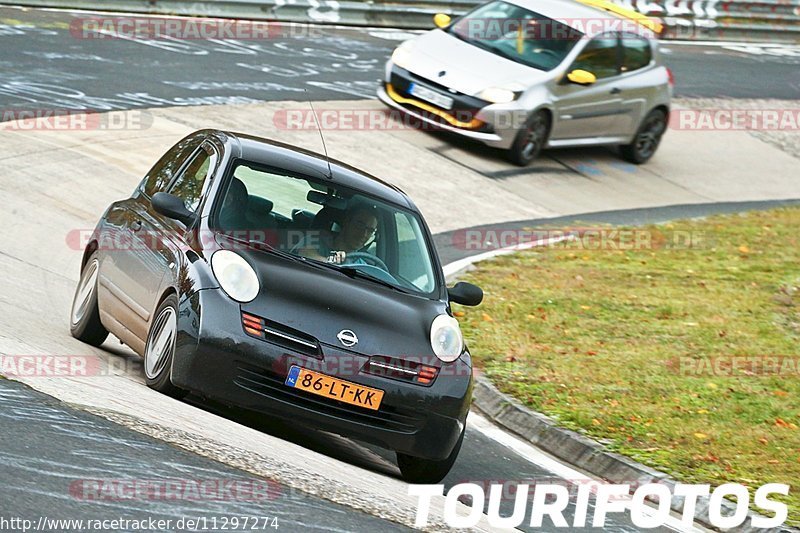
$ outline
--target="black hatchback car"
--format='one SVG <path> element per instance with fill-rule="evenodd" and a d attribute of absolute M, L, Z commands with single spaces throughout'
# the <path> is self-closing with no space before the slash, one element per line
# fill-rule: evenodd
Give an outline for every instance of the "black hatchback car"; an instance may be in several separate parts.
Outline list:
<path fill-rule="evenodd" d="M 70 320 L 72 336 L 97 347 L 112 333 L 144 358 L 145 382 L 154 389 L 178 398 L 191 391 L 207 398 L 303 423 L 395 450 L 403 478 L 411 482 L 436 482 L 447 474 L 460 449 L 471 398 L 473 365 L 449 302 L 475 306 L 483 299 L 481 289 L 463 282 L 448 289 L 427 225 L 411 200 L 397 188 L 335 160 L 273 141 L 214 130 L 199 130 L 180 141 L 158 161 L 129 199 L 113 203 L 101 218 L 86 247 Z"/>

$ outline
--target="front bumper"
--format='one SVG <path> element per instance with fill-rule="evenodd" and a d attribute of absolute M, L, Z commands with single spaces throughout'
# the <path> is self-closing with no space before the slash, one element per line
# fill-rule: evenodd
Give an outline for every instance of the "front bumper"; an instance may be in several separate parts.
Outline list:
<path fill-rule="evenodd" d="M 178 342 L 172 370 L 172 380 L 175 385 L 220 402 L 307 424 L 312 427 L 368 442 L 413 456 L 436 460 L 445 459 L 454 447 L 464 426 L 471 399 L 473 380 L 469 358 L 461 358 L 428 387 L 364 373 L 362 369 L 369 357 L 323 345 L 322 357 L 314 357 L 293 352 L 275 344 L 246 335 L 242 328 L 240 307 L 218 289 L 208 289 L 195 292 L 181 304 Z M 375 411 L 353 406 L 286 386 L 283 381 L 293 364 L 356 383 L 385 391 L 380 409 Z"/>
<path fill-rule="evenodd" d="M 516 118 L 527 115 L 526 111 L 515 102 L 508 104 L 492 104 L 471 96 L 447 93 L 434 84 L 394 65 L 390 62 L 387 66 L 387 78 L 377 91 L 379 99 L 387 105 L 408 114 L 432 129 L 442 130 L 467 138 L 479 141 L 490 146 L 503 149 L 511 148 L 519 128 L 505 126 L 520 121 Z M 409 83 L 419 83 L 454 98 L 456 107 L 452 110 L 442 109 L 413 97 L 405 91 Z M 481 125 L 472 125 L 465 119 L 458 120 L 464 114 L 475 119 Z"/>

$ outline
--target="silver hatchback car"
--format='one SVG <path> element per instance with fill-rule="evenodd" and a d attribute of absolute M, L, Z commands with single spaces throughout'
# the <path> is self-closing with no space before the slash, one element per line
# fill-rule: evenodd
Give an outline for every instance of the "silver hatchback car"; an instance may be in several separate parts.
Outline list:
<path fill-rule="evenodd" d="M 493 0 L 454 20 L 441 13 L 434 18 L 437 28 L 400 44 L 386 65 L 385 78 L 377 93 L 385 104 L 402 111 L 425 127 L 446 130 L 506 151 L 511 162 L 525 166 L 536 158 L 542 148 L 571 147 L 595 145 L 619 145 L 624 158 L 639 165 L 652 158 L 667 127 L 673 83 L 672 74 L 661 62 L 656 36 L 661 24 L 606 0 Z"/>

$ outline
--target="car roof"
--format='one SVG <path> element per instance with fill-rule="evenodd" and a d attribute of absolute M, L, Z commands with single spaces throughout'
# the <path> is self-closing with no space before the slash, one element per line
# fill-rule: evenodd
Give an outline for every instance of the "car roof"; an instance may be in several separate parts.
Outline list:
<path fill-rule="evenodd" d="M 570 19 L 593 20 L 608 18 L 629 22 L 633 20 L 621 15 L 572 0 L 502 0 L 507 2 L 532 11 L 549 18 L 569 23 Z M 584 23 L 579 25 L 578 29 L 589 37 L 602 33 L 610 28 Z M 637 24 L 627 24 L 621 27 L 626 31 L 633 31 L 643 36 L 647 36 L 646 28 Z M 600 31 L 586 32 L 587 27 L 600 29 Z"/>
<path fill-rule="evenodd" d="M 388 202 L 418 211 L 411 199 L 399 188 L 374 176 L 343 162 L 309 150 L 270 139 L 240 133 L 215 131 L 236 150 L 235 156 L 255 163 L 284 169 L 294 173 L 323 180 L 359 191 Z"/>

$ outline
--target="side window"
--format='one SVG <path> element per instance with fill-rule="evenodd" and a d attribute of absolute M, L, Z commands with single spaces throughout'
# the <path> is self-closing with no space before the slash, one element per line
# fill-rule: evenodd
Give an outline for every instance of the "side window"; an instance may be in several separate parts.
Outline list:
<path fill-rule="evenodd" d="M 174 178 L 175 174 L 186 160 L 199 146 L 203 139 L 198 136 L 190 136 L 180 141 L 167 152 L 154 166 L 147 175 L 143 183 L 143 191 L 147 196 L 152 197 L 155 193 L 164 191 Z"/>
<path fill-rule="evenodd" d="M 627 33 L 622 35 L 623 49 L 623 57 L 622 72 L 628 72 L 633 71 L 647 66 L 652 61 L 652 50 L 649 42 L 645 39 L 633 34 Z"/>
<path fill-rule="evenodd" d="M 296 210 L 303 210 L 315 213 L 320 210 L 321 206 L 307 200 L 307 195 L 310 189 L 308 182 L 302 179 L 276 175 L 271 180 L 266 180 L 264 171 L 241 165 L 236 168 L 234 177 L 242 183 L 245 187 L 238 186 L 247 196 L 242 195 L 242 201 L 246 203 L 252 197 L 264 200 L 265 205 L 272 206 L 268 211 L 290 220 Z M 245 206 L 237 206 L 239 210 Z"/>
<path fill-rule="evenodd" d="M 425 244 L 425 239 L 418 224 L 409 215 L 396 211 L 395 216 L 398 244 L 398 275 L 409 281 L 425 292 L 433 290 L 433 277 L 424 263 L 418 259 L 428 254 Z"/>
<path fill-rule="evenodd" d="M 580 53 L 574 62 L 570 70 L 581 69 L 592 73 L 599 79 L 615 76 L 619 73 L 618 64 L 619 60 L 618 39 L 616 35 L 603 35 L 592 40 Z"/>
<path fill-rule="evenodd" d="M 192 158 L 183 171 L 174 182 L 169 192 L 183 200 L 186 207 L 189 211 L 195 212 L 199 206 L 202 198 L 203 188 L 210 171 L 213 168 L 216 158 L 211 148 L 202 146 Z"/>

